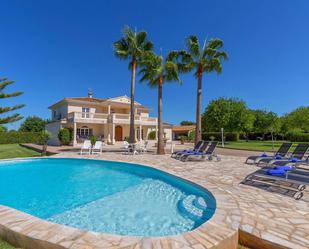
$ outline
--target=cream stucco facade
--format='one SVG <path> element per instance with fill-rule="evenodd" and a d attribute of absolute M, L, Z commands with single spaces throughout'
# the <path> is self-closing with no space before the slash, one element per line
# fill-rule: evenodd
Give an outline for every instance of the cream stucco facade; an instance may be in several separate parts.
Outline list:
<path fill-rule="evenodd" d="M 59 130 L 64 127 L 71 128 L 73 131 L 73 145 L 79 143 L 93 135 L 109 144 L 113 144 L 117 141 L 122 141 L 129 136 L 130 112 L 130 99 L 126 96 L 122 96 L 114 98 L 102 99 L 94 98 L 91 96 L 86 97 L 74 98 L 65 98 L 49 107 L 52 113 L 51 122 L 46 125 L 46 129 L 52 134 L 52 138 L 49 142 L 50 145 L 59 145 L 58 134 Z M 148 140 L 148 134 L 152 131 L 157 131 L 157 117 L 149 117 L 149 108 L 146 107 L 135 101 L 135 132 L 136 140 Z M 172 140 L 172 131 L 170 125 L 164 124 L 164 135 L 167 140 Z"/>

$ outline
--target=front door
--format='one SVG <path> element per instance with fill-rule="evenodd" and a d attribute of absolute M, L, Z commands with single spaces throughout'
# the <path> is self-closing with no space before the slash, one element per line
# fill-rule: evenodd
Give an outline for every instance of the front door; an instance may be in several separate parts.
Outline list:
<path fill-rule="evenodd" d="M 120 126 L 116 126 L 115 129 L 115 140 L 118 141 L 122 141 L 122 127 Z"/>

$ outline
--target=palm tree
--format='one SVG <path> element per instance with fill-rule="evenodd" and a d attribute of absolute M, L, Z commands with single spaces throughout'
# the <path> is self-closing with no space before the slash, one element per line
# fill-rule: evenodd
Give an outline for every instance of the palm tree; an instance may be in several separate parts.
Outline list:
<path fill-rule="evenodd" d="M 135 143 L 134 119 L 135 121 L 135 102 L 134 98 L 135 90 L 135 81 L 136 69 L 144 53 L 148 51 L 151 51 L 153 47 L 153 43 L 147 39 L 147 33 L 144 31 L 137 32 L 132 30 L 130 27 L 126 26 L 123 30 L 123 36 L 119 41 L 114 42 L 113 47 L 115 56 L 121 59 L 130 60 L 129 67 L 132 71 L 131 82 L 131 89 L 130 122 L 130 143 Z"/>
<path fill-rule="evenodd" d="M 203 46 L 201 46 L 197 37 L 198 36 L 189 36 L 186 40 L 186 51 L 180 51 L 178 55 L 181 59 L 183 64 L 181 68 L 183 72 L 187 72 L 195 69 L 195 76 L 198 81 L 197 91 L 196 114 L 195 144 L 201 140 L 201 113 L 202 91 L 202 78 L 204 73 L 208 73 L 215 72 L 219 75 L 222 71 L 222 60 L 227 60 L 228 56 L 226 52 L 220 50 L 224 45 L 222 40 L 218 39 L 211 39 L 208 41 L 205 40 Z"/>
<path fill-rule="evenodd" d="M 146 53 L 143 59 L 141 64 L 141 68 L 140 72 L 138 73 L 142 75 L 140 82 L 147 81 L 150 87 L 157 87 L 158 91 L 158 135 L 157 150 L 157 154 L 165 154 L 164 147 L 163 135 L 162 104 L 162 92 L 163 84 L 167 82 L 173 81 L 180 82 L 178 70 L 179 70 L 177 60 L 178 52 L 172 51 L 167 55 L 165 59 L 161 56 L 156 55 L 155 53 L 151 52 Z"/>

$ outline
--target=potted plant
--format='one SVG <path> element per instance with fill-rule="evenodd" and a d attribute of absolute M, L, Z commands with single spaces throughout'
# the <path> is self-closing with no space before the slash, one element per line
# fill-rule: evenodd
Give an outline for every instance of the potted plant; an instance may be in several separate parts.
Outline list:
<path fill-rule="evenodd" d="M 90 137 L 91 145 L 94 146 L 97 140 L 95 136 L 91 135 L 93 136 Z"/>

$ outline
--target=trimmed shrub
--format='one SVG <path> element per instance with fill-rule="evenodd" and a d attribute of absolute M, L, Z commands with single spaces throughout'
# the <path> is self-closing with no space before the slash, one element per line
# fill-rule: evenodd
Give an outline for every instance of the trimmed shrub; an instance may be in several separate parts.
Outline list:
<path fill-rule="evenodd" d="M 150 140 L 155 140 L 156 136 L 156 131 L 151 131 L 150 133 L 149 131 L 148 138 Z"/>
<path fill-rule="evenodd" d="M 59 131 L 58 135 L 58 139 L 59 139 L 62 145 L 69 145 L 71 141 L 71 137 L 70 130 L 67 128 L 61 128 Z"/>
<path fill-rule="evenodd" d="M 0 144 L 6 144 L 25 143 L 40 143 L 40 132 L 24 132 L 14 131 L 10 131 L 8 132 L 0 132 Z"/>
<path fill-rule="evenodd" d="M 221 132 L 207 132 L 202 134 L 202 139 L 207 141 L 214 140 L 221 141 Z M 238 141 L 239 139 L 239 133 L 235 132 L 226 132 L 225 131 L 224 136 L 225 141 Z"/>

